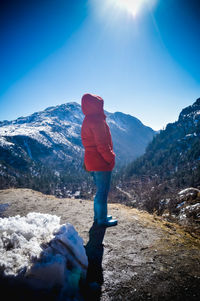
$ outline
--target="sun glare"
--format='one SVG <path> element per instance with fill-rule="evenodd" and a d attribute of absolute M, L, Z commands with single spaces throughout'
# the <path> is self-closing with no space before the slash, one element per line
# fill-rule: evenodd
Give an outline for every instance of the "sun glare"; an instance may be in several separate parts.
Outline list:
<path fill-rule="evenodd" d="M 119 8 L 127 10 L 132 16 L 136 16 L 144 4 L 148 2 L 150 0 L 115 0 L 115 3 Z"/>

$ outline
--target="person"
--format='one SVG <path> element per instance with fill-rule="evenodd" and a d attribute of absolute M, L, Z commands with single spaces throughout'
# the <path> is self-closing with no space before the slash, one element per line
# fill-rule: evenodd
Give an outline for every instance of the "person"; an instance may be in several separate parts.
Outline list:
<path fill-rule="evenodd" d="M 96 194 L 94 200 L 94 221 L 97 225 L 105 227 L 117 226 L 117 220 L 111 218 L 113 217 L 107 214 L 107 199 L 110 188 L 110 184 L 112 171 L 115 165 L 115 154 L 113 150 L 113 145 L 110 130 L 108 125 L 106 122 L 106 118 L 103 107 L 104 103 L 103 99 L 99 96 L 87 93 L 83 95 L 81 101 L 82 112 L 85 116 L 82 124 L 81 133 L 82 144 L 83 144 L 85 150 L 84 159 L 84 166 L 86 170 L 90 172 L 93 177 L 96 188 Z"/>

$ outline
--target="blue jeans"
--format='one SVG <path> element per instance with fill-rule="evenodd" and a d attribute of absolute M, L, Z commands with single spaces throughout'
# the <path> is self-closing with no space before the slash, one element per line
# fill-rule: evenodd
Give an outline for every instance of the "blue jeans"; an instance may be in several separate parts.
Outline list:
<path fill-rule="evenodd" d="M 96 187 L 96 194 L 94 200 L 94 221 L 98 223 L 101 223 L 106 221 L 107 219 L 107 199 L 110 187 L 111 175 L 112 172 L 110 171 L 95 171 L 90 173 L 92 174 Z"/>

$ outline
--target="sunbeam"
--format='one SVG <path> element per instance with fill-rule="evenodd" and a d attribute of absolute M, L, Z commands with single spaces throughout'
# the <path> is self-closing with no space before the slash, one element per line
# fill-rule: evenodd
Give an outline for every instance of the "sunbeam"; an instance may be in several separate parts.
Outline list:
<path fill-rule="evenodd" d="M 155 2 L 155 0 L 107 0 L 113 3 L 112 4 L 116 7 L 120 9 L 125 10 L 134 17 L 136 17 L 141 10 L 145 5 L 147 5 L 151 4 Z"/>

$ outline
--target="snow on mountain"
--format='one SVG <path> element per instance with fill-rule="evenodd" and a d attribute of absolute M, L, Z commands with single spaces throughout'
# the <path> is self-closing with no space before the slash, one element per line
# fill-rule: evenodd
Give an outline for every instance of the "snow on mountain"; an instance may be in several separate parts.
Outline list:
<path fill-rule="evenodd" d="M 55 177 L 59 178 L 63 175 L 63 182 L 69 182 L 69 178 L 73 184 L 75 176 L 77 179 L 83 171 L 82 167 L 84 151 L 81 140 L 81 127 L 84 116 L 80 105 L 74 102 L 59 105 L 54 107 L 50 107 L 41 112 L 37 112 L 27 117 L 20 117 L 12 121 L 6 121 L 0 122 L 0 174 L 3 177 L 1 187 L 8 187 L 11 185 L 16 186 L 21 180 L 24 184 L 31 181 L 32 178 L 39 174 L 45 174 L 49 176 L 52 172 Z M 131 161 L 142 154 L 143 154 L 147 145 L 152 139 L 155 133 L 151 128 L 145 126 L 136 118 L 132 116 L 118 112 L 114 113 L 106 112 L 107 117 L 107 121 L 110 127 L 115 151 L 117 156 L 116 161 L 116 167 Z M 26 181 L 21 179 L 26 176 Z M 26 184 L 30 187 L 31 184 Z"/>
<path fill-rule="evenodd" d="M 111 113 L 106 112 L 107 117 L 107 121 L 109 125 L 111 131 L 114 144 L 114 149 L 117 156 L 117 160 L 122 163 L 129 163 L 144 153 L 146 148 L 148 144 L 152 139 L 155 133 L 151 128 L 143 125 L 141 121 L 134 117 L 130 115 L 119 112 Z"/>
<path fill-rule="evenodd" d="M 79 104 L 73 102 L 54 107 L 50 107 L 41 112 L 35 113 L 27 117 L 21 117 L 13 121 L 0 123 L 0 145 L 2 146 L 14 144 L 13 142 L 15 137 L 27 137 L 33 139 L 48 148 L 58 145 L 64 145 L 69 147 L 83 155 L 83 150 L 80 138 L 81 125 L 84 117 L 81 111 L 81 108 Z M 154 132 L 151 128 L 144 126 L 137 118 L 118 112 L 113 114 L 106 112 L 107 116 L 107 121 L 111 129 L 114 145 L 119 158 L 118 162 L 122 163 L 126 161 L 130 161 L 144 152 L 146 146 L 153 136 Z M 30 156 L 30 147 L 26 139 L 24 141 L 25 147 Z M 131 137 L 133 141 L 128 140 L 127 138 Z M 119 140 L 123 140 L 123 143 Z"/>
<path fill-rule="evenodd" d="M 79 137 L 80 133 L 81 122 L 83 117 L 80 111 L 77 104 L 71 103 L 72 104 L 58 106 L 52 108 L 48 108 L 44 111 L 37 113 L 32 114 L 31 116 L 25 117 L 21 117 L 15 120 L 10 122 L 2 123 L 0 130 L 0 135 L 4 137 L 4 140 L 6 137 L 23 136 L 28 137 L 36 140 L 40 143 L 46 145 L 44 146 L 50 147 L 54 144 L 65 144 L 69 145 L 73 148 L 73 144 L 66 137 Z"/>
<path fill-rule="evenodd" d="M 198 122 L 200 113 L 200 98 L 198 98 L 192 105 L 187 107 L 182 110 L 179 116 L 179 119 L 180 121 L 188 118 L 193 119 L 194 123 Z"/>

